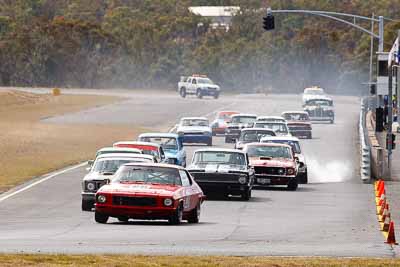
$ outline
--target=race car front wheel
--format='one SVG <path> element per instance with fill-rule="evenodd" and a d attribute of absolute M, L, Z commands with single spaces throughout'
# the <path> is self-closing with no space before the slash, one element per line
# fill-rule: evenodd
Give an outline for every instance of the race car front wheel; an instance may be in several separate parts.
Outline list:
<path fill-rule="evenodd" d="M 182 205 L 179 205 L 174 213 L 169 219 L 169 223 L 172 225 L 179 225 L 182 221 L 183 213 L 183 209 Z"/>
<path fill-rule="evenodd" d="M 297 179 L 293 179 L 291 180 L 290 180 L 287 186 L 287 189 L 291 191 L 296 191 L 298 187 L 298 183 Z"/>
<path fill-rule="evenodd" d="M 183 98 L 187 97 L 186 96 L 186 89 L 185 88 L 181 88 L 180 91 L 180 96 Z"/>
<path fill-rule="evenodd" d="M 251 196 L 251 190 L 249 190 L 243 193 L 242 194 L 241 196 L 243 200 L 248 201 L 250 200 Z"/>
<path fill-rule="evenodd" d="M 91 201 L 87 201 L 82 199 L 81 207 L 82 211 L 91 211 L 94 206 L 94 203 Z"/>
<path fill-rule="evenodd" d="M 102 214 L 96 211 L 95 214 L 95 220 L 97 223 L 101 223 L 103 224 L 107 223 L 109 216 Z"/>

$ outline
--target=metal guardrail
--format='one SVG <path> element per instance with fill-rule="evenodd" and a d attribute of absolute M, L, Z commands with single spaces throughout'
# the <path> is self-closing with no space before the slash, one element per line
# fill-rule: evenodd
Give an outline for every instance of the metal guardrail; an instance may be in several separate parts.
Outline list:
<path fill-rule="evenodd" d="M 370 102 L 368 98 L 363 98 L 361 101 L 361 106 L 359 122 L 359 127 L 360 149 L 360 173 L 362 181 L 366 183 L 370 182 L 371 178 L 371 150 L 370 145 L 368 141 L 368 132 L 366 128 L 366 114 L 370 108 Z"/>

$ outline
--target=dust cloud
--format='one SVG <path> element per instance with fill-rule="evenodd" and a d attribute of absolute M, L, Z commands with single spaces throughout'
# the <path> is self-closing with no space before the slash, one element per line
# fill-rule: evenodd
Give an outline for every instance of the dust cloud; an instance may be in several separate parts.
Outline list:
<path fill-rule="evenodd" d="M 320 160 L 313 158 L 307 158 L 308 171 L 309 177 L 309 183 L 328 183 L 343 182 L 347 180 L 351 179 L 353 169 L 351 163 L 338 160 L 326 161 Z"/>

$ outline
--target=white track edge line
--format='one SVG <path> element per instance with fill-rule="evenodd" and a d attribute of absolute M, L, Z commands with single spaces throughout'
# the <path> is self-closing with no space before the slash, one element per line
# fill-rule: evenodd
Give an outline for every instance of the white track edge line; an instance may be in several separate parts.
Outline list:
<path fill-rule="evenodd" d="M 63 170 L 61 171 L 56 172 L 39 180 L 28 185 L 16 191 L 6 195 L 6 196 L 0 198 L 0 202 L 1 202 L 14 196 L 31 188 L 35 186 L 53 178 L 57 176 L 79 168 L 82 167 L 88 163 L 85 162 L 80 164 L 79 164 Z"/>
<path fill-rule="evenodd" d="M 0 202 L 1 202 L 10 198 L 33 187 L 57 176 L 63 174 L 81 167 L 87 164 L 86 162 L 79 164 L 66 169 L 58 172 L 56 172 L 39 180 L 28 185 L 18 190 L 0 198 Z M 236 102 L 234 102 L 227 105 L 226 105 L 204 115 L 202 116 L 207 117 L 223 109 L 231 106 L 236 104 Z"/>

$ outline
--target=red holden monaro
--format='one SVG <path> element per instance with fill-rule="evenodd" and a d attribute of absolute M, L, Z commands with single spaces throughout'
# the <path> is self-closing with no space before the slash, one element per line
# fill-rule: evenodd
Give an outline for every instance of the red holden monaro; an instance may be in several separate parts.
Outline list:
<path fill-rule="evenodd" d="M 96 195 L 95 214 L 95 221 L 99 223 L 106 223 L 110 217 L 114 217 L 123 222 L 133 219 L 158 220 L 164 219 L 169 221 L 170 224 L 180 224 L 182 220 L 186 220 L 190 223 L 198 223 L 200 215 L 201 205 L 205 197 L 201 189 L 184 168 L 174 165 L 146 163 L 134 163 L 121 166 L 110 183 L 100 188 Z"/>

